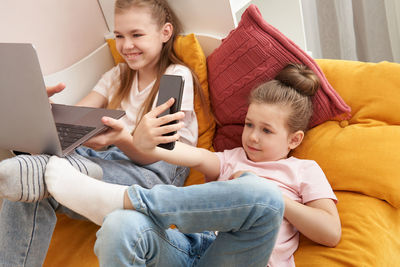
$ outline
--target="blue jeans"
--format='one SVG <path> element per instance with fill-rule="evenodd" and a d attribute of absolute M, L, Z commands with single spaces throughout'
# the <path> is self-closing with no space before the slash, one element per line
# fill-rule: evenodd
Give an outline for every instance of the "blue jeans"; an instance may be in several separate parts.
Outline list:
<path fill-rule="evenodd" d="M 178 187 L 167 185 L 158 185 L 149 190 L 135 185 L 129 188 L 129 196 L 135 210 L 117 210 L 106 216 L 102 228 L 98 231 L 95 252 L 99 259 L 101 266 L 158 266 L 167 267 L 208 266 L 225 267 L 260 266 L 265 267 L 272 252 L 283 217 L 284 205 L 280 190 L 273 183 L 246 172 L 242 177 L 230 181 L 216 182 L 185 187 Z M 170 225 L 176 225 L 176 229 L 169 228 Z M 216 236 L 213 231 L 219 231 Z"/>
<path fill-rule="evenodd" d="M 48 198 L 38 202 L 34 203 L 12 202 L 4 199 L 0 214 L 0 266 L 15 267 L 21 266 L 28 267 L 37 267 L 42 266 L 47 253 L 51 238 L 56 222 L 56 212 L 65 213 L 71 217 L 83 219 L 82 217 L 56 202 L 53 198 Z M 138 184 L 143 187 L 150 188 L 157 184 L 172 184 L 178 186 L 182 186 L 189 172 L 188 168 L 175 166 L 162 161 L 144 166 L 139 166 L 134 163 L 116 147 L 112 147 L 106 151 L 98 152 L 88 148 L 82 147 L 77 149 L 77 153 L 88 158 L 97 163 L 103 168 L 103 180 L 110 183 L 126 185 Z"/>

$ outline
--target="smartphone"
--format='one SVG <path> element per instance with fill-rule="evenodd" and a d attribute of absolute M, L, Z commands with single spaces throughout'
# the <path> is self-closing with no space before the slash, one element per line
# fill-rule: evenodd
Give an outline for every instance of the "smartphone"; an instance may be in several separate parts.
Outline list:
<path fill-rule="evenodd" d="M 167 110 L 158 116 L 160 117 L 180 111 L 182 99 L 184 83 L 184 79 L 182 76 L 174 75 L 164 75 L 161 77 L 158 96 L 157 105 L 158 106 L 164 103 L 172 97 L 175 99 L 174 104 Z M 171 142 L 169 143 L 160 144 L 157 146 L 167 149 L 171 150 L 175 147 L 175 142 Z M 176 131 L 165 134 L 166 135 L 173 135 L 177 132 Z M 173 121 L 167 124 L 174 124 L 179 121 Z"/>

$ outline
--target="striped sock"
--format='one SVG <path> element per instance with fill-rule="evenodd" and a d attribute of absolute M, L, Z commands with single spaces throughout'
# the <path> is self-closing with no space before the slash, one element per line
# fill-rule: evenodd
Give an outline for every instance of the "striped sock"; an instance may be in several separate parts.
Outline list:
<path fill-rule="evenodd" d="M 31 202 L 35 202 L 49 196 L 44 180 L 45 169 L 50 157 L 49 155 L 20 155 L 0 162 L 0 198 L 5 198 L 12 201 Z M 100 166 L 93 162 L 75 153 L 74 153 L 65 157 L 72 166 L 80 172 L 97 179 L 101 179 L 103 174 Z"/>

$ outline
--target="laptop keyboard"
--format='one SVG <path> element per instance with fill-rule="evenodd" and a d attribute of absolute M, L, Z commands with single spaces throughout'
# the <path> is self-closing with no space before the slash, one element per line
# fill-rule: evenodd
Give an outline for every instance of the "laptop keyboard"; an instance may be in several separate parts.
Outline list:
<path fill-rule="evenodd" d="M 58 133 L 61 145 L 61 146 L 63 150 L 81 138 L 89 132 L 96 128 L 95 127 L 85 126 L 66 124 L 60 123 L 56 123 L 56 126 Z"/>

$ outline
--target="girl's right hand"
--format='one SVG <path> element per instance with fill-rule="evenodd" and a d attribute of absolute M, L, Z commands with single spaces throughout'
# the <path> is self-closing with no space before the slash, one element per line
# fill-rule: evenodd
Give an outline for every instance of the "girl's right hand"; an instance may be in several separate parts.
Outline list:
<path fill-rule="evenodd" d="M 179 130 L 184 126 L 183 122 L 179 122 L 174 124 L 166 125 L 168 123 L 175 120 L 180 120 L 184 118 L 184 112 L 179 112 L 159 117 L 157 117 L 166 110 L 171 107 L 174 102 L 173 97 L 166 102 L 162 105 L 158 106 L 151 111 L 145 115 L 143 117 L 137 126 L 133 134 L 133 142 L 138 150 L 143 153 L 149 152 L 155 149 L 156 146 L 161 143 L 167 143 L 179 140 L 179 133 L 169 136 L 164 136 L 164 134 Z"/>
<path fill-rule="evenodd" d="M 46 88 L 47 94 L 49 98 L 55 94 L 60 92 L 66 88 L 64 87 L 66 87 L 64 83 L 60 83 L 54 86 L 47 86 Z M 53 101 L 49 99 L 49 102 L 52 103 L 53 103 Z"/>
<path fill-rule="evenodd" d="M 60 83 L 54 86 L 47 86 L 46 89 L 48 97 L 50 97 L 57 93 L 58 93 L 65 89 L 65 87 L 66 87 L 64 83 Z"/>

